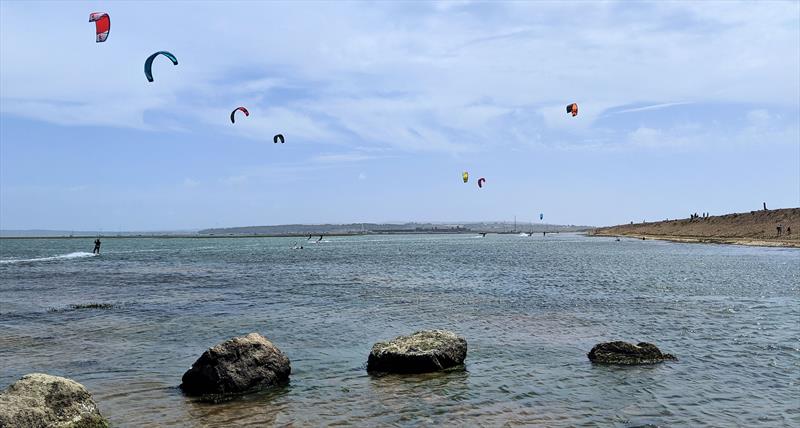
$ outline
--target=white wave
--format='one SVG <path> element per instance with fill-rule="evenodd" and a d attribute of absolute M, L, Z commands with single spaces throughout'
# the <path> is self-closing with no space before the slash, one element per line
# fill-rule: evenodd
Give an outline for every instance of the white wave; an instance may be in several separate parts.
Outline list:
<path fill-rule="evenodd" d="M 66 254 L 47 257 L 36 258 L 26 259 L 12 259 L 0 260 L 0 264 L 28 263 L 33 262 L 47 261 L 64 260 L 80 258 L 91 257 L 99 255 L 87 252 L 75 252 Z"/>

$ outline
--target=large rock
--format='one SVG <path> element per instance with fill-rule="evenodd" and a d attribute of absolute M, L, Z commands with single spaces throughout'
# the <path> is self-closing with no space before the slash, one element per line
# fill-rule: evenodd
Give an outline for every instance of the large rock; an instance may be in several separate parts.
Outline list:
<path fill-rule="evenodd" d="M 388 342 L 379 342 L 374 344 L 368 359 L 367 371 L 372 372 L 401 373 L 421 373 L 437 371 L 463 365 L 467 352 L 467 343 L 465 339 L 451 332 L 442 330 L 420 331 L 408 336 L 400 336 Z"/>
<path fill-rule="evenodd" d="M 187 395 L 205 395 L 238 394 L 254 391 L 287 382 L 291 371 L 290 361 L 285 354 L 264 337 L 257 333 L 251 333 L 245 336 L 230 339 L 207 350 L 201 356 L 183 376 L 181 387 Z"/>
<path fill-rule="evenodd" d="M 38 373 L 26 375 L 0 393 L 0 427 L 14 427 L 37 428 L 51 427 L 66 428 L 108 428 L 108 422 L 100 413 L 90 394 L 84 386 L 70 379 Z"/>
<path fill-rule="evenodd" d="M 588 354 L 589 360 L 594 363 L 615 364 L 633 365 L 640 364 L 650 364 L 659 363 L 668 360 L 678 360 L 674 355 L 662 353 L 654 344 L 642 342 L 635 345 L 625 342 L 619 341 L 596 344 Z"/>

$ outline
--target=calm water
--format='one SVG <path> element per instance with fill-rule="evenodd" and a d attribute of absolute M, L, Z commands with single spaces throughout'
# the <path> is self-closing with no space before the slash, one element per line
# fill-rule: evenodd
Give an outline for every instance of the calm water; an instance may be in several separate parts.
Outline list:
<path fill-rule="evenodd" d="M 117 426 L 216 426 L 281 424 L 312 425 L 347 423 L 362 425 L 533 425 L 800 426 L 800 251 L 598 238 L 563 235 L 546 237 L 490 236 L 373 236 L 330 238 L 318 245 L 290 238 L 216 239 L 104 239 L 102 256 L 87 256 L 93 239 L 0 240 L 0 385 L 4 387 L 30 371 L 71 377 L 89 387 L 102 411 Z M 177 387 L 183 373 L 205 349 L 225 339 L 254 331 L 264 334 L 290 357 L 293 371 L 290 386 L 217 405 L 198 403 L 181 395 Z M 425 328 L 448 328 L 465 336 L 469 344 L 466 372 L 439 375 L 370 378 L 363 369 L 373 342 Z M 679 362 L 632 368 L 592 366 L 585 355 L 595 343 L 609 340 L 650 341 L 679 357 Z M 112 309 L 71 310 L 69 305 L 91 303 L 115 304 Z M 304 243 L 304 250 L 291 250 L 294 241 Z"/>

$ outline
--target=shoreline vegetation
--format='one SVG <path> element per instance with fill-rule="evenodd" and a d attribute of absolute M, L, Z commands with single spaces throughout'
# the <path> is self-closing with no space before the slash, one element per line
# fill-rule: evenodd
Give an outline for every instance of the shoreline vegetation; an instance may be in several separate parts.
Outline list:
<path fill-rule="evenodd" d="M 615 237 L 624 237 L 642 239 L 652 239 L 690 243 L 709 243 L 777 247 L 800 248 L 800 208 L 784 208 L 786 209 L 762 210 L 713 216 L 702 216 L 679 219 L 671 219 L 655 222 L 646 222 L 597 228 L 588 232 L 588 236 Z"/>

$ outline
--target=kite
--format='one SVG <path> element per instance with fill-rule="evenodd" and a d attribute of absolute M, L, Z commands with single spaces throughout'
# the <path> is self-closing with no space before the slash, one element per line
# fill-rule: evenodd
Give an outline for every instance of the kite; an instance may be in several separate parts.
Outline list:
<path fill-rule="evenodd" d="M 230 119 L 232 123 L 235 123 L 235 114 L 237 111 L 241 111 L 246 115 L 244 116 L 249 117 L 249 111 L 244 107 L 238 107 L 232 111 L 230 115 Z"/>
<path fill-rule="evenodd" d="M 573 117 L 577 116 L 578 112 L 578 107 L 577 103 L 574 103 L 567 105 L 566 110 L 567 113 L 571 113 Z"/>
<path fill-rule="evenodd" d="M 107 40 L 110 30 L 110 18 L 108 14 L 104 12 L 93 12 L 95 13 L 90 13 L 89 22 L 95 22 L 96 26 L 96 43 L 104 42 Z"/>
<path fill-rule="evenodd" d="M 151 68 L 152 68 L 152 64 L 156 56 L 161 55 L 166 57 L 171 60 L 174 65 L 178 65 L 178 61 L 176 57 L 172 53 L 165 51 L 159 51 L 149 56 L 146 60 L 144 66 L 144 71 L 148 81 L 153 82 L 154 81 Z"/>

